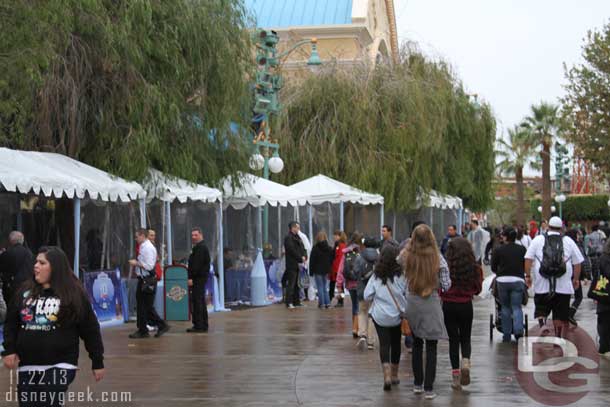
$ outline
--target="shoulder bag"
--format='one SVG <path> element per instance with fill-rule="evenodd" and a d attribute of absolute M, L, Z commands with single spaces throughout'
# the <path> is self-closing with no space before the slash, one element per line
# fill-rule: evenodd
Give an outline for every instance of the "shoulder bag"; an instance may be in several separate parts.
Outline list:
<path fill-rule="evenodd" d="M 388 281 L 387 280 L 386 288 L 390 294 L 400 315 L 401 319 L 401 331 L 402 335 L 407 336 L 412 336 L 412 331 L 408 321 L 406 318 L 404 311 L 402 311 L 392 291 L 389 286 L 390 282 Z"/>

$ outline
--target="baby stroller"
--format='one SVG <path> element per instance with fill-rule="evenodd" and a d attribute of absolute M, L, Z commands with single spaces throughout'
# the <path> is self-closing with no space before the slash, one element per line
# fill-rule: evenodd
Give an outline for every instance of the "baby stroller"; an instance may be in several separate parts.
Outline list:
<path fill-rule="evenodd" d="M 490 342 L 492 342 L 494 337 L 494 327 L 499 332 L 503 334 L 502 323 L 502 316 L 501 314 L 502 306 L 499 299 L 499 294 L 497 288 L 497 284 L 495 278 L 494 279 L 490 289 L 492 293 L 495 308 L 494 313 L 490 314 L 489 330 L 490 336 Z M 529 327 L 529 321 L 528 314 L 524 312 L 524 324 L 523 322 L 524 330 L 524 334 L 527 338 Z M 524 298 L 522 304 L 523 306 L 527 305 L 528 299 L 528 294 L 526 289 L 524 292 Z"/>

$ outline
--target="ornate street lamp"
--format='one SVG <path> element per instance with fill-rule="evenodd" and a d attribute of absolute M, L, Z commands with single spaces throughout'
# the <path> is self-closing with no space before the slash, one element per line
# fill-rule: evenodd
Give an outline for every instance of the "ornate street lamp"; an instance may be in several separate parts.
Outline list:
<path fill-rule="evenodd" d="M 559 202 L 559 216 L 563 221 L 562 210 L 562 206 L 564 202 L 565 202 L 567 198 L 565 194 L 562 193 L 556 196 L 555 195 L 555 200 L 558 204 Z"/>

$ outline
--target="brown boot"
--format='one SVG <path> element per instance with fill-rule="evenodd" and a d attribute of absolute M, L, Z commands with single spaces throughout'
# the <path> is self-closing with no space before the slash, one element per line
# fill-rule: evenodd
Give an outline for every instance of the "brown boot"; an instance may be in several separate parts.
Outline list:
<path fill-rule="evenodd" d="M 398 377 L 399 364 L 391 364 L 391 384 L 393 385 L 397 385 L 401 382 L 400 381 Z"/>
<path fill-rule="evenodd" d="M 358 331 L 358 316 L 356 315 L 357 316 L 352 316 L 352 327 L 353 325 L 352 332 L 354 340 L 359 338 Z"/>
<path fill-rule="evenodd" d="M 391 376 L 391 365 L 388 363 L 384 363 L 383 365 L 382 363 L 384 380 L 383 391 L 387 391 L 391 390 L 392 381 Z"/>
<path fill-rule="evenodd" d="M 460 381 L 462 386 L 466 386 L 470 384 L 471 380 L 470 379 L 470 375 L 471 363 L 470 359 L 464 358 L 462 360 L 461 375 L 461 379 Z"/>

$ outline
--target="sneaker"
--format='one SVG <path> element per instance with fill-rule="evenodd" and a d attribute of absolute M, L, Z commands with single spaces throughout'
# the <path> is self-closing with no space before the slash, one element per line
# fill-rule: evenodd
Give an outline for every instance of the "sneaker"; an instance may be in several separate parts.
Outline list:
<path fill-rule="evenodd" d="M 190 328 L 186 329 L 186 332 L 189 333 L 207 333 L 208 331 L 208 329 L 203 329 L 192 327 L 194 328 Z"/>
<path fill-rule="evenodd" d="M 306 307 L 306 305 L 301 303 L 297 304 L 296 303 L 295 307 Z"/>
<path fill-rule="evenodd" d="M 452 382 L 451 387 L 456 390 L 460 390 L 462 389 L 461 382 L 460 370 L 459 369 L 455 371 L 452 371 Z"/>
<path fill-rule="evenodd" d="M 170 326 L 166 324 L 163 327 L 159 328 L 155 336 L 157 338 L 161 337 L 161 336 L 170 330 Z"/>
<path fill-rule="evenodd" d="M 325 306 L 325 309 L 329 309 L 330 307 L 329 303 L 328 305 L 327 303 Z"/>
<path fill-rule="evenodd" d="M 413 387 L 413 393 L 416 394 L 422 394 L 424 393 L 423 386 L 417 386 L 417 385 Z"/>
<path fill-rule="evenodd" d="M 364 352 L 366 349 L 367 344 L 366 343 L 366 337 L 362 336 L 358 339 L 357 345 L 356 345 L 359 351 Z"/>
<path fill-rule="evenodd" d="M 602 354 L 600 354 L 600 357 L 607 359 L 605 360 L 610 360 L 610 352 L 606 352 Z"/>
<path fill-rule="evenodd" d="M 578 325 L 578 324 L 574 317 L 572 316 L 571 315 L 568 319 L 568 322 L 574 326 L 575 327 L 579 326 Z"/>
<path fill-rule="evenodd" d="M 431 391 L 426 391 L 424 397 L 427 400 L 431 400 L 435 398 L 436 398 L 437 394 L 435 392 Z"/>
<path fill-rule="evenodd" d="M 462 365 L 460 375 L 461 373 L 461 380 L 460 382 L 462 386 L 466 386 L 470 384 L 471 381 L 470 376 L 471 363 L 470 359 L 466 358 L 462 358 Z"/>
<path fill-rule="evenodd" d="M 287 307 L 289 309 L 295 309 L 295 306 L 292 304 L 288 304 Z"/>
<path fill-rule="evenodd" d="M 374 350 L 374 345 L 369 343 L 368 345 L 367 343 L 367 349 L 370 350 Z"/>

